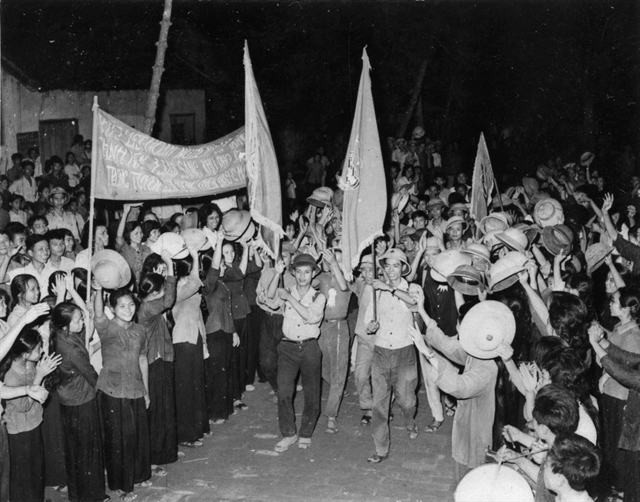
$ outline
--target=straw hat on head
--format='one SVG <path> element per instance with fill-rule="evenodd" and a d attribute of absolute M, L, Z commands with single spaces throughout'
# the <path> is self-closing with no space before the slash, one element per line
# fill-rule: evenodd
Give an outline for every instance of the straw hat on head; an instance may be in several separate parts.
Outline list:
<path fill-rule="evenodd" d="M 461 323 L 458 331 L 460 344 L 468 354 L 479 359 L 492 359 L 498 356 L 498 347 L 504 342 L 510 344 L 514 339 L 516 327 L 515 319 L 510 309 L 503 303 L 491 300 L 487 300 L 477 304 L 468 311 Z"/>
<path fill-rule="evenodd" d="M 407 275 L 411 271 L 411 267 L 405 253 L 401 250 L 397 248 L 392 248 L 382 255 L 380 262 L 383 267 L 387 260 L 392 259 L 399 261 L 402 265 L 402 270 L 401 275 L 403 276 Z"/>
<path fill-rule="evenodd" d="M 529 242 L 525 233 L 518 229 L 514 228 L 507 228 L 505 231 L 496 235 L 496 238 L 505 244 L 509 249 L 523 253 L 525 253 L 527 249 Z"/>
<path fill-rule="evenodd" d="M 311 195 L 306 199 L 308 203 L 314 206 L 318 207 L 323 208 L 333 203 L 333 190 L 327 187 L 320 187 L 315 189 Z"/>
<path fill-rule="evenodd" d="M 484 245 L 480 243 L 471 243 L 467 244 L 466 248 L 461 250 L 461 252 L 469 255 L 483 260 L 487 262 L 487 264 L 490 263 L 490 252 L 488 248 Z"/>
<path fill-rule="evenodd" d="M 188 248 L 193 248 L 197 251 L 205 251 L 211 249 L 211 245 L 204 231 L 200 229 L 194 228 L 188 228 L 183 230 L 180 235 L 182 236 Z"/>
<path fill-rule="evenodd" d="M 435 256 L 434 264 L 430 271 L 431 276 L 436 282 L 446 283 L 449 276 L 461 265 L 471 265 L 472 261 L 469 255 L 457 250 L 447 250 Z"/>
<path fill-rule="evenodd" d="M 550 226 L 564 223 L 564 214 L 562 206 L 557 200 L 551 198 L 547 198 L 536 203 L 533 212 L 534 219 L 537 224 L 543 228 Z"/>
<path fill-rule="evenodd" d="M 516 283 L 518 280 L 517 274 L 525 270 L 528 259 L 524 254 L 516 251 L 511 251 L 498 260 L 491 268 L 489 274 L 489 287 L 492 292 L 496 292 L 506 289 Z"/>
<path fill-rule="evenodd" d="M 130 267 L 124 258 L 115 251 L 106 249 L 97 252 L 92 256 L 91 263 L 91 270 L 98 284 L 105 289 L 118 289 L 127 286 L 131 281 L 132 276 Z"/>
<path fill-rule="evenodd" d="M 509 195 L 504 194 L 500 194 L 493 197 L 491 205 L 492 208 L 497 208 L 509 205 L 513 203 L 513 199 L 508 196 Z M 503 205 L 501 206 L 500 201 Z"/>
<path fill-rule="evenodd" d="M 468 214 L 469 213 L 469 209 L 466 203 L 455 203 L 450 206 L 449 210 L 450 214 L 456 211 L 460 210 L 464 211 Z"/>
<path fill-rule="evenodd" d="M 509 227 L 509 218 L 505 213 L 501 212 L 495 212 L 488 215 L 481 220 L 479 226 L 480 231 L 485 235 L 493 231 L 503 231 Z"/>
<path fill-rule="evenodd" d="M 54 195 L 61 194 L 65 195 L 65 200 L 64 204 L 67 204 L 70 198 L 69 194 L 63 187 L 57 186 L 52 188 L 49 195 L 47 199 L 47 201 L 50 205 L 54 205 L 53 204 L 52 200 Z"/>
<path fill-rule="evenodd" d="M 549 252 L 554 255 L 562 254 L 567 255 L 571 253 L 574 235 L 570 228 L 564 225 L 555 225 L 544 228 L 542 234 L 542 243 Z"/>
<path fill-rule="evenodd" d="M 365 265 L 368 265 L 372 267 L 374 266 L 373 258 L 372 254 L 369 254 L 362 256 L 359 265 L 360 268 Z"/>
<path fill-rule="evenodd" d="M 601 243 L 595 243 L 588 247 L 585 253 L 586 262 L 587 266 L 587 273 L 590 274 L 599 268 L 604 262 L 605 258 L 613 252 L 614 248 L 605 244 Z"/>
<path fill-rule="evenodd" d="M 483 242 L 490 252 L 503 246 L 503 242 L 498 239 L 496 236 L 503 232 L 499 230 L 495 230 L 487 233 L 483 238 Z"/>
<path fill-rule="evenodd" d="M 237 209 L 231 209 L 223 215 L 222 226 L 225 231 L 225 239 L 231 242 L 247 242 L 252 239 L 255 234 L 256 230 L 255 226 L 248 211 Z"/>
<path fill-rule="evenodd" d="M 455 290 L 465 295 L 477 296 L 486 289 L 485 287 L 483 275 L 476 268 L 471 265 L 460 265 L 447 279 L 448 284 Z"/>
<path fill-rule="evenodd" d="M 580 160 L 580 165 L 584 167 L 590 166 L 590 165 L 593 161 L 595 158 L 595 154 L 587 151 L 582 154 Z"/>
<path fill-rule="evenodd" d="M 427 206 L 427 212 L 434 208 L 439 207 L 445 207 L 446 205 L 444 201 L 438 197 L 437 197 L 428 201 Z"/>
<path fill-rule="evenodd" d="M 426 250 L 431 249 L 435 249 L 440 250 L 440 247 L 438 238 L 434 237 L 428 237 L 426 240 Z"/>
<path fill-rule="evenodd" d="M 445 230 L 446 231 L 453 225 L 458 223 L 462 224 L 463 229 L 463 233 L 468 227 L 468 222 L 462 217 L 458 216 L 454 216 L 448 219 L 446 223 Z"/>
<path fill-rule="evenodd" d="M 189 251 L 187 245 L 183 236 L 172 232 L 168 232 L 161 235 L 156 242 L 149 242 L 148 247 L 155 253 L 161 255 L 163 251 L 167 251 L 172 259 L 184 259 L 189 255 Z"/>
<path fill-rule="evenodd" d="M 401 144 L 406 144 L 407 142 L 405 138 L 399 137 L 401 138 L 397 138 L 395 142 L 396 146 L 399 146 Z"/>

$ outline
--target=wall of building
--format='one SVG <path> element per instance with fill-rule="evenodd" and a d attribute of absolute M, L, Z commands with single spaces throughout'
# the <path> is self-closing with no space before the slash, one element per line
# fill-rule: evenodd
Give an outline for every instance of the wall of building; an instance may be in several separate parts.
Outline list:
<path fill-rule="evenodd" d="M 148 90 L 133 90 L 96 92 L 88 92 L 57 90 L 45 92 L 31 91 L 9 73 L 2 71 L 2 156 L 10 155 L 17 150 L 16 134 L 26 132 L 38 131 L 40 120 L 78 119 L 78 133 L 89 139 L 92 134 L 92 111 L 93 97 L 97 94 L 99 106 L 108 113 L 128 124 L 139 129 L 143 126 L 146 109 Z M 162 112 L 162 117 L 156 127 L 157 137 L 162 141 L 171 142 L 170 114 L 195 114 L 195 138 L 197 144 L 204 143 L 206 126 L 205 117 L 205 94 L 203 90 L 167 90 L 159 102 Z"/>

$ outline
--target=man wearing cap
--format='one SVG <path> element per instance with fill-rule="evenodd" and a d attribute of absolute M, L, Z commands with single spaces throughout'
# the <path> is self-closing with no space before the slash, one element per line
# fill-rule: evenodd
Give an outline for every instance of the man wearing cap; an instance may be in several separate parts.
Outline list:
<path fill-rule="evenodd" d="M 81 230 L 79 226 L 77 218 L 71 213 L 65 210 L 64 207 L 69 200 L 69 195 L 65 189 L 61 187 L 54 187 L 51 191 L 48 200 L 52 207 L 47 214 L 47 219 L 50 230 L 65 228 L 71 231 L 76 242 L 80 241 Z"/>
<path fill-rule="evenodd" d="M 296 284 L 289 290 L 285 288 L 278 288 L 278 297 L 284 301 L 283 339 L 278 346 L 278 366 L 277 379 L 278 413 L 279 425 L 283 438 L 275 447 L 275 451 L 284 452 L 297 441 L 301 449 L 310 448 L 312 434 L 320 412 L 321 354 L 317 339 L 320 334 L 320 324 L 322 320 L 326 303 L 325 296 L 314 289 L 310 284 L 319 267 L 310 254 L 299 254 L 294 260 L 292 266 Z M 293 396 L 295 389 L 295 381 L 299 371 L 304 391 L 304 407 L 298 436 L 296 429 L 293 405 Z"/>
<path fill-rule="evenodd" d="M 295 279 L 289 270 L 295 249 L 291 242 L 282 242 L 281 259 L 271 268 L 264 268 L 256 289 L 256 301 L 263 312 L 262 321 L 260 325 L 259 359 L 261 369 L 274 393 L 277 393 L 277 348 L 282 338 L 283 314 L 283 302 L 277 295 L 278 286 L 290 290 L 295 286 Z"/>
<path fill-rule="evenodd" d="M 442 216 L 443 210 L 446 205 L 442 199 L 438 198 L 434 198 L 429 201 L 427 205 L 427 209 L 430 217 L 431 218 L 427 227 L 428 231 L 435 235 L 436 233 L 436 227 L 443 231 L 446 227 L 446 220 Z"/>
<path fill-rule="evenodd" d="M 380 260 L 389 282 L 376 279 L 373 283 L 377 301 L 377 318 L 374 317 L 373 301 L 368 307 L 365 317 L 368 332 L 376 335 L 372 366 L 373 409 L 372 430 L 376 452 L 366 460 L 370 463 L 379 463 L 388 457 L 390 442 L 389 414 L 392 389 L 397 402 L 402 410 L 405 428 L 410 439 L 417 439 L 418 430 L 414 420 L 416 409 L 417 357 L 407 330 L 413 325 L 413 315 L 407 306 L 415 304 L 408 292 L 409 286 L 403 276 L 409 274 L 410 266 L 404 253 L 397 248 L 387 251 Z"/>

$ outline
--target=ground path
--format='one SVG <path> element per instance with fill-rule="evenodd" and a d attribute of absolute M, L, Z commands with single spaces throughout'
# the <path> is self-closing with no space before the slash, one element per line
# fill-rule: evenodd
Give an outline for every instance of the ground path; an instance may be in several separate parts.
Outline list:
<path fill-rule="evenodd" d="M 450 455 L 451 443 L 451 418 L 435 435 L 422 432 L 431 419 L 424 389 L 418 395 L 419 409 L 417 420 L 421 433 L 415 441 L 409 440 L 402 426 L 399 407 L 394 407 L 397 418 L 392 424 L 390 457 L 378 465 L 367 464 L 366 458 L 374 452 L 371 428 L 359 425 L 361 415 L 351 374 L 338 421 L 339 432 L 333 436 L 325 433 L 326 418 L 321 416 L 309 450 L 302 450 L 294 446 L 284 453 L 274 453 L 273 447 L 280 438 L 276 415 L 277 408 L 267 384 L 256 383 L 256 391 L 245 393 L 245 401 L 249 409 L 236 414 L 225 424 L 213 427 L 213 436 L 204 439 L 204 446 L 196 449 L 181 448 L 186 454 L 182 461 L 167 466 L 167 477 L 152 477 L 153 487 L 136 490 L 140 502 L 219 502 L 234 501 L 257 502 L 365 502 L 446 502 L 451 501 L 454 487 L 453 462 Z M 47 488 L 47 499 L 56 502 L 66 501 L 67 497 Z M 303 398 L 300 392 L 296 400 L 298 414 L 302 410 Z M 116 502 L 118 496 L 111 494 L 112 500 Z M 325 384 L 324 407 L 327 390 Z"/>

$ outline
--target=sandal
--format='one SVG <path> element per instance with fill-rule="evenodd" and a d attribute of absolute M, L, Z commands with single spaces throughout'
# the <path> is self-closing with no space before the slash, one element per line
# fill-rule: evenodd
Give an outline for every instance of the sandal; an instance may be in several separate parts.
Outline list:
<path fill-rule="evenodd" d="M 221 425 L 227 422 L 226 421 L 225 419 L 216 419 L 214 420 L 210 419 L 209 422 L 210 425 Z"/>
<path fill-rule="evenodd" d="M 179 446 L 187 447 L 191 448 L 195 448 L 203 446 L 203 444 L 201 441 L 197 440 L 195 441 L 191 441 L 183 442 L 179 443 Z"/>
<path fill-rule="evenodd" d="M 372 417 L 368 415 L 364 415 L 361 417 L 360 424 L 365 427 L 371 425 Z"/>
<path fill-rule="evenodd" d="M 298 440 L 298 436 L 294 434 L 294 436 L 285 437 L 280 441 L 277 443 L 274 449 L 277 452 L 284 452 Z"/>
<path fill-rule="evenodd" d="M 311 438 L 299 438 L 298 443 L 298 447 L 301 449 L 309 449 L 311 445 Z"/>
<path fill-rule="evenodd" d="M 408 434 L 409 439 L 414 440 L 418 437 L 419 433 L 418 426 L 414 422 L 414 424 L 406 429 Z"/>
<path fill-rule="evenodd" d="M 132 491 L 133 492 L 128 492 L 118 491 L 118 498 L 123 501 L 126 502 L 131 502 L 137 498 L 137 494 Z"/>
<path fill-rule="evenodd" d="M 445 401 L 445 410 L 446 416 L 450 417 L 454 416 L 457 408 L 457 405 L 454 403 L 446 403 Z"/>
<path fill-rule="evenodd" d="M 368 463 L 375 464 L 379 463 L 388 458 L 388 453 L 383 455 L 381 455 L 376 453 L 366 459 Z"/>
<path fill-rule="evenodd" d="M 167 476 L 167 472 L 162 466 L 156 465 L 157 466 L 152 465 L 151 472 L 152 476 L 162 477 Z"/>
<path fill-rule="evenodd" d="M 433 420 L 430 424 L 425 427 L 424 432 L 429 433 L 433 433 L 437 432 L 442 425 L 443 425 L 444 421 L 440 421 L 433 419 Z"/>
<path fill-rule="evenodd" d="M 109 495 L 105 495 L 105 499 L 104 497 L 103 502 L 108 502 L 112 499 L 111 498 Z"/>
<path fill-rule="evenodd" d="M 336 424 L 336 419 L 332 417 L 329 417 L 327 421 L 327 427 L 325 432 L 328 434 L 334 434 L 338 432 L 337 423 Z"/>
<path fill-rule="evenodd" d="M 147 480 L 140 483 L 135 484 L 134 486 L 138 488 L 147 488 L 153 486 L 153 484 L 151 481 Z M 153 475 L 153 470 L 152 473 Z"/>
<path fill-rule="evenodd" d="M 234 404 L 234 409 L 237 410 L 241 410 L 243 411 L 248 409 L 249 407 L 244 402 L 240 401 L 236 401 Z"/>

